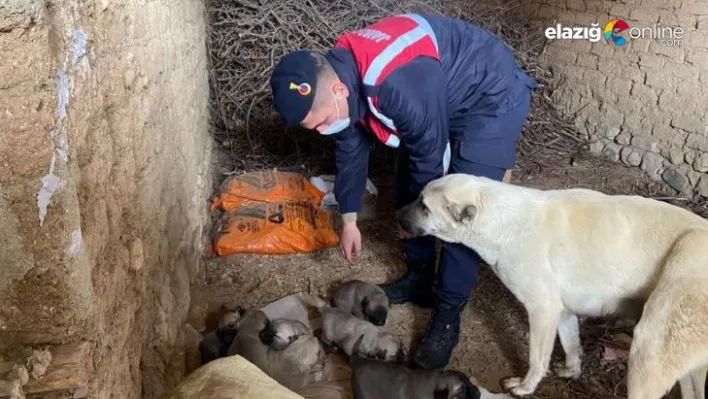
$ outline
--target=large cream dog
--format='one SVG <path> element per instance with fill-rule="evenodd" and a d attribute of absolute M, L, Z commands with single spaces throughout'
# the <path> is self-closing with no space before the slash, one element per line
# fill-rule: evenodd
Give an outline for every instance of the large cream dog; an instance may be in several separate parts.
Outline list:
<path fill-rule="evenodd" d="M 504 387 L 517 397 L 532 394 L 546 373 L 557 331 L 566 356 L 564 365 L 556 368 L 557 375 L 575 379 L 580 375 L 582 351 L 579 336 L 578 316 L 620 315 L 638 319 L 630 351 L 628 378 L 628 399 L 660 399 L 679 380 L 683 398 L 704 399 L 704 383 L 708 366 L 708 221 L 688 211 L 666 203 L 637 196 L 612 196 L 586 189 L 573 189 L 545 191 L 502 183 L 485 178 L 452 173 L 428 184 L 416 201 L 399 211 L 398 218 L 402 228 L 416 235 L 431 235 L 450 242 L 460 243 L 476 250 L 526 309 L 529 317 L 529 370 L 524 378 L 514 377 L 503 380 Z"/>

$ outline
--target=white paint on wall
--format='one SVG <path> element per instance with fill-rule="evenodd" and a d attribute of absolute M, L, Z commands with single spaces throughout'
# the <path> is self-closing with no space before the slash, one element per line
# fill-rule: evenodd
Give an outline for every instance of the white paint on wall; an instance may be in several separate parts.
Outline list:
<path fill-rule="evenodd" d="M 68 135 L 65 124 L 70 100 L 72 83 L 69 71 L 86 53 L 87 37 L 82 28 L 74 30 L 72 44 L 65 57 L 62 68 L 58 71 L 56 79 L 57 103 L 57 120 L 55 128 L 51 130 L 50 136 L 54 142 L 54 150 L 47 175 L 41 178 L 42 185 L 37 195 L 37 203 L 39 210 L 40 227 L 42 226 L 53 196 L 61 187 L 62 181 L 55 173 L 57 154 L 62 161 L 67 162 L 69 153 Z"/>

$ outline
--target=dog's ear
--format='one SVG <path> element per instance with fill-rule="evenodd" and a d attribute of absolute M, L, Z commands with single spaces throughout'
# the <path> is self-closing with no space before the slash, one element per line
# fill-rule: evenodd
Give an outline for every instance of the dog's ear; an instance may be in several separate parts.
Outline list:
<path fill-rule="evenodd" d="M 362 313 L 367 314 L 367 311 L 366 311 L 370 302 L 368 298 L 369 297 L 364 297 L 361 302 Z"/>
<path fill-rule="evenodd" d="M 445 196 L 445 206 L 448 212 L 455 221 L 459 223 L 465 223 L 469 222 L 473 220 L 477 213 L 477 207 L 472 204 L 466 204 L 462 205 L 451 201 Z"/>

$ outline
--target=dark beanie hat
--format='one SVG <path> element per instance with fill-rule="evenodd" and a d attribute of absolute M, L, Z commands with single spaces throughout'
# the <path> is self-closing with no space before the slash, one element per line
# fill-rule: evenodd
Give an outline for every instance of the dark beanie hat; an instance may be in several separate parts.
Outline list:
<path fill-rule="evenodd" d="M 287 126 L 296 126 L 305 118 L 312 106 L 316 88 L 317 71 L 315 58 L 307 50 L 299 50 L 284 55 L 274 69 L 270 79 L 274 107 L 284 121 Z"/>

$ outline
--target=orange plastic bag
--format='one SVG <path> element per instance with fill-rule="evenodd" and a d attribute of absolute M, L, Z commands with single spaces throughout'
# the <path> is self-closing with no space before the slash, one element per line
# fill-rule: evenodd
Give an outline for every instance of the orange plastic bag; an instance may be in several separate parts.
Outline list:
<path fill-rule="evenodd" d="M 284 254 L 306 253 L 335 246 L 339 243 L 339 238 L 332 224 L 332 213 L 325 209 L 320 209 L 313 201 L 295 201 L 291 202 L 253 202 L 234 208 L 229 212 L 226 231 L 222 232 L 214 241 L 213 250 L 219 257 L 237 253 Z"/>
<path fill-rule="evenodd" d="M 221 194 L 212 198 L 211 212 L 217 209 L 229 211 L 239 206 L 257 201 L 266 202 L 311 201 L 318 207 L 324 198 L 325 194 L 314 186 L 308 179 L 299 174 L 274 170 L 267 170 L 248 173 L 231 178 L 222 185 Z"/>

